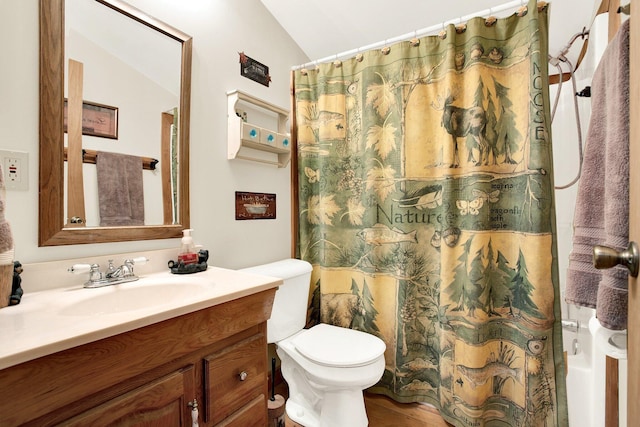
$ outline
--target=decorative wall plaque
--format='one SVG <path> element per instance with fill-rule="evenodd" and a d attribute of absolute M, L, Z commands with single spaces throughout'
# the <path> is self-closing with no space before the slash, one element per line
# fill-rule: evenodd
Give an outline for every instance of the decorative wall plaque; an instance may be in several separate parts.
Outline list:
<path fill-rule="evenodd" d="M 241 75 L 255 81 L 268 87 L 271 80 L 269 73 L 269 67 L 249 57 L 243 52 L 239 52 L 240 59 L 239 60 L 241 67 Z"/>
<path fill-rule="evenodd" d="M 87 101 L 83 101 L 82 108 L 82 134 L 113 139 L 118 139 L 118 108 L 102 104 Z M 64 131 L 67 132 L 67 108 L 68 101 L 66 97 L 64 100 Z"/>
<path fill-rule="evenodd" d="M 236 220 L 263 219 L 276 219 L 276 194 L 243 192 L 235 191 L 236 204 Z"/>

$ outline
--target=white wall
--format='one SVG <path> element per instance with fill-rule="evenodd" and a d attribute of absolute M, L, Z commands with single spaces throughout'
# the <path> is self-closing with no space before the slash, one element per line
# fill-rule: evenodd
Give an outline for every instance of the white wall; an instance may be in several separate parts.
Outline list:
<path fill-rule="evenodd" d="M 192 36 L 193 42 L 192 98 L 191 105 L 191 222 L 195 241 L 210 250 L 210 264 L 224 267 L 237 268 L 287 257 L 290 253 L 290 167 L 279 169 L 273 166 L 239 160 L 227 161 L 226 128 L 226 91 L 238 89 L 282 107 L 289 108 L 289 71 L 292 64 L 300 64 L 309 60 L 288 35 L 277 23 L 258 0 L 127 0 L 130 4 Z M 38 0 L 0 0 L 0 39 L 6 41 L 1 45 L 0 90 L 0 149 L 29 152 L 29 191 L 7 191 L 6 216 L 12 227 L 17 259 L 25 263 L 178 247 L 179 239 L 51 247 L 41 248 L 37 247 L 38 199 L 38 51 L 39 47 Z M 276 220 L 235 221 L 235 191 L 275 193 L 277 197 Z M 239 52 L 243 52 L 269 67 L 272 80 L 269 88 L 240 76 Z"/>

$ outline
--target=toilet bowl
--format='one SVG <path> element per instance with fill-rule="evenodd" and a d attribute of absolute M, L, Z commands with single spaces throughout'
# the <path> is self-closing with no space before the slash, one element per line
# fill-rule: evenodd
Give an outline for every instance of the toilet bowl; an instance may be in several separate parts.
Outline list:
<path fill-rule="evenodd" d="M 286 403 L 286 411 L 289 418 L 306 427 L 356 427 L 368 425 L 363 396 L 363 390 L 377 383 L 382 376 L 385 366 L 384 353 L 386 346 L 380 338 L 367 333 L 326 324 L 319 324 L 309 329 L 304 329 L 310 285 L 311 265 L 305 261 L 289 259 L 242 270 L 251 273 L 281 278 L 284 283 L 277 290 L 270 320 L 267 324 L 267 342 L 276 344 L 276 351 L 281 361 L 281 372 L 289 387 L 289 398 Z"/>

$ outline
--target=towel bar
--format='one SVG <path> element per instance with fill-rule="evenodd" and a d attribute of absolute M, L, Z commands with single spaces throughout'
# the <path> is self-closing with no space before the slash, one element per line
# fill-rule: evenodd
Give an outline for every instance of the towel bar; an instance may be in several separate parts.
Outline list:
<path fill-rule="evenodd" d="M 97 152 L 95 150 L 91 150 L 83 149 L 83 163 L 92 164 L 96 163 Z M 142 161 L 142 165 L 144 170 L 155 170 L 159 160 L 153 158 L 147 157 L 141 157 Z M 64 147 L 64 161 L 67 161 L 67 147 Z"/>

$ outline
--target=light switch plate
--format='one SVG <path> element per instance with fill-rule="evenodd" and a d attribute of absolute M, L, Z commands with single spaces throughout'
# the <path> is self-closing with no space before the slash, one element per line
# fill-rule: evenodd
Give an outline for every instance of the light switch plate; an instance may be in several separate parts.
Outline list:
<path fill-rule="evenodd" d="M 28 190 L 28 153 L 24 152 L 0 150 L 0 156 L 5 186 L 7 190 Z"/>

